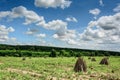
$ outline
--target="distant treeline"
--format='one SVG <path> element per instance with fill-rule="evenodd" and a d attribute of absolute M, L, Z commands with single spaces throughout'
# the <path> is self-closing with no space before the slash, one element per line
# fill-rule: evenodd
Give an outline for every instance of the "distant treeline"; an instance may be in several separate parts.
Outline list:
<path fill-rule="evenodd" d="M 0 44 L 0 56 L 9 56 L 24 57 L 22 56 L 31 57 L 49 57 L 47 56 L 52 57 L 58 57 L 56 56 L 61 57 L 59 56 L 63 57 L 61 56 L 69 57 L 76 56 L 74 57 L 85 56 L 120 56 L 120 52 L 109 51 L 95 50 L 89 50 L 81 49 L 65 48 L 54 47 L 40 46 L 36 46 L 20 45 L 8 45 Z"/>

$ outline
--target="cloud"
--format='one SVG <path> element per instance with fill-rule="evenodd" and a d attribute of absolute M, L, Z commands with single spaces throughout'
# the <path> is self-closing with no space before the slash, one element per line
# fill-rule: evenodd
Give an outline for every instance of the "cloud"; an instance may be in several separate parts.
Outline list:
<path fill-rule="evenodd" d="M 91 10 L 89 10 L 89 14 L 90 12 L 93 16 L 94 14 L 94 19 L 96 19 L 96 16 L 100 14 L 101 11 L 97 8 Z"/>
<path fill-rule="evenodd" d="M 90 10 L 89 9 L 89 13 L 90 13 L 96 16 L 100 14 L 98 13 L 102 12 L 97 8 L 94 9 Z"/>
<path fill-rule="evenodd" d="M 77 45 L 79 43 L 77 41 L 73 39 L 69 39 L 67 42 L 68 44 L 73 45 Z"/>
<path fill-rule="evenodd" d="M 34 11 L 28 10 L 23 6 L 19 6 L 14 8 L 13 7 L 12 11 L 4 11 L 0 12 L 0 18 L 8 17 L 10 19 L 21 18 L 25 18 L 25 22 L 23 24 L 27 25 L 32 23 L 36 23 L 36 22 L 44 20 L 43 19 L 43 17 L 36 14 Z"/>
<path fill-rule="evenodd" d="M 33 35 L 39 31 L 36 29 L 31 29 L 29 27 L 25 34 L 29 35 Z"/>
<path fill-rule="evenodd" d="M 14 18 L 25 17 L 25 22 L 24 23 L 25 25 L 38 22 L 39 21 L 43 20 L 43 17 L 36 14 L 34 11 L 28 10 L 23 6 L 21 6 L 13 8 L 11 13 L 10 14 L 10 18 Z"/>
<path fill-rule="evenodd" d="M 67 16 L 66 21 L 71 22 L 78 22 L 76 18 L 74 17 L 68 17 Z"/>
<path fill-rule="evenodd" d="M 0 19 L 6 17 L 10 14 L 10 11 L 1 11 L 0 14 Z"/>
<path fill-rule="evenodd" d="M 45 46 L 47 44 L 45 40 L 43 40 L 40 39 L 36 41 L 41 45 Z M 38 44 L 37 43 L 37 45 L 38 45 Z"/>
<path fill-rule="evenodd" d="M 38 34 L 39 31 L 36 29 L 31 29 L 29 27 L 25 34 L 37 37 L 38 38 L 45 38 L 46 36 L 46 34 L 41 34 L 43 33 Z"/>
<path fill-rule="evenodd" d="M 50 7 L 55 8 L 59 7 L 63 9 L 69 7 L 72 2 L 73 1 L 67 0 L 35 0 L 34 4 L 36 5 L 34 6 L 40 7 L 49 8 Z"/>
<path fill-rule="evenodd" d="M 43 21 L 36 24 L 37 26 L 41 26 L 45 28 L 46 29 L 52 30 L 56 30 L 62 27 L 66 27 L 67 25 L 67 23 L 61 20 L 53 20 L 47 23 L 44 21 L 46 20 Z"/>
<path fill-rule="evenodd" d="M 75 30 L 70 30 L 64 27 L 61 27 L 61 28 L 57 30 L 55 34 L 54 33 L 53 38 L 64 41 L 67 41 L 76 37 L 76 33 Z"/>
<path fill-rule="evenodd" d="M 93 41 L 99 43 L 109 43 L 107 44 L 112 43 L 120 43 L 120 22 L 119 24 L 120 20 L 120 13 L 116 13 L 116 14 L 108 16 L 104 16 L 100 17 L 97 21 L 93 21 L 89 22 L 87 29 L 85 30 L 84 31 L 81 35 L 80 33 L 80 39 L 86 41 Z"/>
<path fill-rule="evenodd" d="M 10 38 L 10 41 L 14 41 L 18 40 L 14 37 Z"/>
<path fill-rule="evenodd" d="M 112 10 L 115 12 L 120 12 L 120 4 L 118 4 L 119 5 Z"/>
<path fill-rule="evenodd" d="M 6 42 L 4 41 L 10 40 L 9 36 L 8 36 L 10 32 L 14 32 L 15 31 L 13 27 L 9 27 L 8 29 L 5 25 L 0 25 L 0 42 Z"/>
<path fill-rule="evenodd" d="M 40 26 L 46 29 L 52 30 L 56 30 L 63 26 L 66 27 L 67 25 L 67 23 L 61 20 L 57 19 L 58 20 L 54 20 L 47 22 L 46 22 L 43 16 L 39 16 L 38 14 L 33 11 L 27 9 L 23 6 L 19 6 L 14 8 L 13 7 L 12 11 L 4 11 L 0 12 L 1 16 L 0 14 L 0 18 L 2 18 L 7 17 L 11 19 L 20 18 L 25 18 L 25 22 L 23 24 L 27 25 L 30 24 L 34 23 L 38 26 Z M 26 34 L 33 34 L 33 31 L 29 30 L 28 31 Z"/>
<path fill-rule="evenodd" d="M 45 38 L 46 36 L 46 34 L 36 34 L 35 36 L 38 38 Z"/>
<path fill-rule="evenodd" d="M 68 24 L 66 24 L 68 23 L 58 19 L 57 20 L 53 20 L 48 22 L 46 22 L 43 16 L 36 15 L 38 14 L 33 11 L 27 9 L 23 6 L 19 6 L 14 8 L 13 7 L 12 11 L 5 11 L 5 13 L 7 12 L 9 13 L 3 16 L 2 15 L 2 19 L 4 17 L 9 17 L 10 19 L 21 18 L 25 18 L 25 20 L 24 24 L 26 25 L 34 23 L 38 26 L 42 27 L 49 30 L 53 30 L 57 32 L 56 33 L 54 36 L 54 38 L 56 34 L 57 37 L 56 38 L 62 39 L 66 39 L 74 36 L 76 35 L 72 34 L 73 31 L 72 30 L 68 30 L 67 27 Z M 25 34 L 30 35 L 32 35 L 38 37 L 42 37 L 42 38 L 46 36 L 45 34 L 36 34 L 37 32 L 37 30 L 35 30 L 28 28 L 28 32 L 27 30 Z M 73 19 L 75 20 L 74 17 Z M 64 33 L 61 33 L 62 32 Z"/>
<path fill-rule="evenodd" d="M 13 27 L 9 27 L 7 30 L 9 31 L 7 32 L 14 32 L 15 31 Z"/>
<path fill-rule="evenodd" d="M 103 1 L 104 0 L 99 0 L 100 6 L 104 6 Z"/>

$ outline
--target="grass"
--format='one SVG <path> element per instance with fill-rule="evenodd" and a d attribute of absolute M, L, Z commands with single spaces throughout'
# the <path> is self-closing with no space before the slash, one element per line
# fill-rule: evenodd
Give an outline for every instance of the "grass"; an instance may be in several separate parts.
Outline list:
<path fill-rule="evenodd" d="M 103 80 L 109 80 L 105 78 L 111 77 L 118 78 L 120 80 L 120 57 L 110 57 L 109 59 L 110 65 L 106 66 L 107 65 L 99 65 L 100 60 L 104 57 L 94 57 L 96 58 L 96 62 L 90 62 L 92 61 L 87 58 L 89 57 L 84 57 L 85 62 L 86 60 L 87 68 L 87 72 L 85 73 L 80 72 L 76 73 L 73 71 L 74 65 L 77 59 L 78 58 L 70 57 L 71 58 L 66 57 L 48 58 L 50 57 L 45 58 L 41 57 L 35 58 L 32 57 L 32 58 L 27 57 L 26 60 L 23 61 L 22 58 L 18 57 L 0 57 L 0 80 L 51 80 L 63 80 L 61 79 L 67 80 L 71 80 L 75 79 L 76 80 L 82 78 L 84 80 L 98 80 L 96 79 L 101 78 Z M 114 73 L 111 72 L 113 69 Z M 92 67 L 93 69 L 90 68 Z M 41 76 L 38 76 L 39 75 Z"/>

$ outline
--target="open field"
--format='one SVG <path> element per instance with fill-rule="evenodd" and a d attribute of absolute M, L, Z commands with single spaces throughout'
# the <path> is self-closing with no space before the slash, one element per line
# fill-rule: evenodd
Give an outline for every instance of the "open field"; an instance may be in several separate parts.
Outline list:
<path fill-rule="evenodd" d="M 87 72 L 84 73 L 80 72 L 76 73 L 73 71 L 74 65 L 77 59 L 78 58 L 72 57 L 64 57 L 48 58 L 50 57 L 42 58 L 43 57 L 33 58 L 33 57 L 31 58 L 27 57 L 26 60 L 22 60 L 22 58 L 20 57 L 0 57 L 0 80 L 120 80 L 120 57 L 111 57 L 109 58 L 109 62 L 110 64 L 108 66 L 104 65 L 99 65 L 100 60 L 104 57 L 94 57 L 96 58 L 96 62 L 90 62 L 92 61 L 87 58 L 89 57 L 83 57 L 86 62 L 87 66 Z"/>

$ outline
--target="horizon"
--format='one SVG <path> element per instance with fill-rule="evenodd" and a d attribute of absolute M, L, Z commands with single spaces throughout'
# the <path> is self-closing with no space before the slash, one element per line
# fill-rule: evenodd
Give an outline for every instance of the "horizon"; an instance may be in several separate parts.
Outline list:
<path fill-rule="evenodd" d="M 112 51 L 116 51 L 120 52 L 120 1 L 118 0 L 113 0 L 109 1 L 103 0 L 90 0 L 86 1 L 82 0 L 52 0 L 47 2 L 47 0 L 26 0 L 26 2 L 23 0 L 1 0 L 0 3 L 0 44 L 17 45 L 27 45 L 48 46 L 58 47 L 69 48 L 85 49 L 94 50 L 101 50 Z"/>
<path fill-rule="evenodd" d="M 65 49 L 63 48 L 70 49 L 75 49 L 82 50 L 95 51 L 99 51 L 112 52 L 120 52 L 118 49 L 118 51 L 110 50 L 105 50 L 95 49 L 97 50 L 93 49 L 88 49 L 82 48 L 70 47 L 65 47 L 55 46 L 51 46 L 39 45 L 29 45 L 19 44 L 21 45 L 13 44 L 15 45 L 9 44 L 0 44 L 0 45 L 13 46 L 32 46 L 45 47 L 55 48 L 59 48 L 63 49 L 61 48 Z"/>

